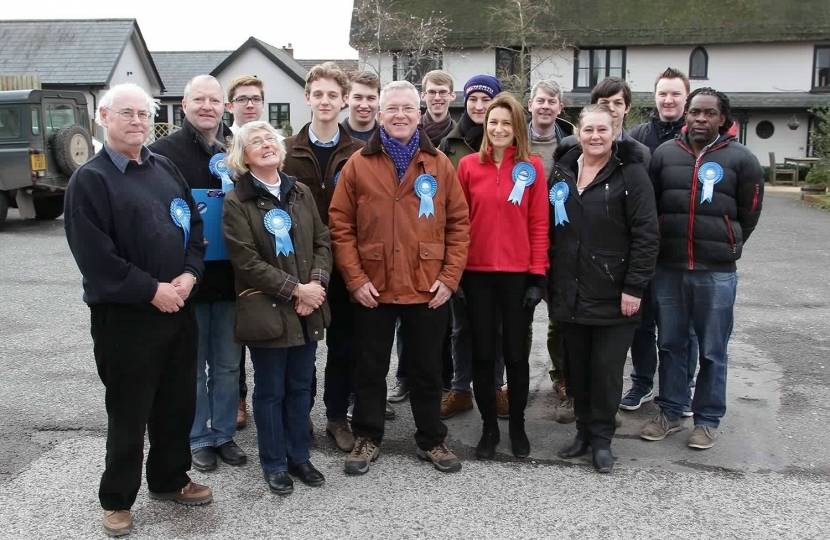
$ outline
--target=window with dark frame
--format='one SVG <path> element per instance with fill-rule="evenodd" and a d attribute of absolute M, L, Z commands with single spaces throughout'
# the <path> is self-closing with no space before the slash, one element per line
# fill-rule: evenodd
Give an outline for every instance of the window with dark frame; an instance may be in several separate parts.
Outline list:
<path fill-rule="evenodd" d="M 290 103 L 269 103 L 268 107 L 269 115 L 269 123 L 274 127 L 280 129 L 285 121 L 286 122 L 290 123 Z"/>
<path fill-rule="evenodd" d="M 814 56 L 814 65 L 813 90 L 830 91 L 830 46 L 816 46 Z"/>
<path fill-rule="evenodd" d="M 168 109 L 166 105 L 161 105 L 155 115 L 154 122 L 158 124 L 168 123 Z"/>
<path fill-rule="evenodd" d="M 230 112 L 226 110 L 223 115 L 223 123 L 228 127 L 232 126 L 234 121 L 233 116 Z"/>
<path fill-rule="evenodd" d="M 520 48 L 496 48 L 496 77 L 503 81 L 508 81 L 516 86 L 524 87 L 528 86 L 531 79 L 530 71 L 530 53 L 526 49 L 525 53 L 524 66 L 522 66 L 521 52 Z"/>
<path fill-rule="evenodd" d="M 586 48 L 575 50 L 574 75 L 574 89 L 591 89 L 604 78 L 610 76 L 615 76 L 625 79 L 625 48 Z"/>
<path fill-rule="evenodd" d="M 429 51 L 420 56 L 411 51 L 399 51 L 392 54 L 394 80 L 406 80 L 412 83 L 420 91 L 423 78 L 426 73 L 432 70 L 442 69 L 442 61 L 443 59 L 441 51 Z"/>
<path fill-rule="evenodd" d="M 183 109 L 181 105 L 173 105 L 173 124 L 180 127 L 182 126 L 184 117 L 184 113 Z"/>
<path fill-rule="evenodd" d="M 689 79 L 708 79 L 708 54 L 704 47 L 698 46 L 692 52 L 690 56 Z"/>

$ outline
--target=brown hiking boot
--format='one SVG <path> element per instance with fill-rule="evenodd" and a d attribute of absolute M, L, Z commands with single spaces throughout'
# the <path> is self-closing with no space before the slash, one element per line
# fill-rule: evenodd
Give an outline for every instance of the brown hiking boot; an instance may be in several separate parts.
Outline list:
<path fill-rule="evenodd" d="M 212 502 L 212 490 L 208 487 L 191 481 L 183 488 L 179 492 L 163 493 L 159 493 L 149 492 L 150 498 L 156 500 L 169 500 L 187 506 L 195 506 L 204 505 Z"/>
<path fill-rule="evenodd" d="M 348 422 L 340 422 L 328 421 L 326 424 L 326 433 L 332 436 L 334 439 L 338 448 L 339 449 L 344 452 L 350 452 L 354 449 L 355 443 L 355 438 Z"/>
<path fill-rule="evenodd" d="M 246 399 L 239 399 L 239 403 L 237 411 L 237 418 L 236 423 L 237 429 L 241 429 L 247 426 L 247 414 Z"/>
<path fill-rule="evenodd" d="M 509 418 L 509 399 L 508 388 L 506 384 L 502 388 L 496 390 L 496 414 L 498 418 Z"/>
<path fill-rule="evenodd" d="M 566 386 L 564 381 L 557 382 L 553 382 L 553 390 L 557 393 L 560 400 L 565 400 L 567 397 L 566 390 Z"/>
<path fill-rule="evenodd" d="M 119 510 L 117 511 L 104 511 L 102 522 L 106 533 L 109 536 L 116 537 L 126 535 L 133 531 L 133 526 L 130 510 Z"/>
<path fill-rule="evenodd" d="M 344 465 L 344 470 L 345 474 L 358 475 L 364 474 L 369 471 L 370 463 L 376 460 L 379 454 L 379 449 L 369 437 L 356 437 L 354 448 L 348 456 Z"/>
<path fill-rule="evenodd" d="M 461 470 L 462 466 L 460 461 L 450 450 L 447 445 L 443 443 L 428 451 L 417 449 L 417 456 L 423 460 L 432 462 L 435 468 L 442 472 L 457 472 Z"/>
<path fill-rule="evenodd" d="M 445 419 L 449 418 L 461 412 L 473 409 L 472 394 L 463 394 L 450 390 L 442 400 L 440 418 Z"/>
<path fill-rule="evenodd" d="M 575 415 L 573 403 L 573 398 L 565 398 L 555 409 L 556 416 L 555 418 L 556 422 L 563 424 L 571 423 L 575 421 Z"/>

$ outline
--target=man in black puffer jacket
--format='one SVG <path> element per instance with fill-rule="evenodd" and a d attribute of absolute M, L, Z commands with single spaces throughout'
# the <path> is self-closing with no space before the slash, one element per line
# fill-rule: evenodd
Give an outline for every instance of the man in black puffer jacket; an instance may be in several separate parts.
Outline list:
<path fill-rule="evenodd" d="M 736 261 L 740 258 L 744 244 L 753 231 L 760 216 L 763 193 L 763 170 L 754 155 L 727 133 L 733 123 L 727 95 L 710 88 L 701 88 L 691 93 L 686 106 L 687 133 L 660 146 L 653 155 L 650 172 L 654 184 L 662 235 L 658 266 L 652 285 L 657 312 L 660 395 L 656 400 L 661 410 L 657 417 L 642 429 L 641 438 L 658 441 L 682 429 L 682 411 L 687 384 L 689 325 L 693 325 L 700 347 L 700 366 L 692 409 L 695 428 L 687 444 L 692 448 L 705 449 L 714 446 L 717 427 L 726 410 L 727 347 L 733 324 L 733 315 L 737 286 Z"/>

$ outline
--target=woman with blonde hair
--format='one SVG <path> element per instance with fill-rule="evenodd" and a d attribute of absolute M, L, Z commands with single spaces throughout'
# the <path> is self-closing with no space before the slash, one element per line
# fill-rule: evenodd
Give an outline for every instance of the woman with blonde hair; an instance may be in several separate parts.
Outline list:
<path fill-rule="evenodd" d="M 227 251 L 234 270 L 237 300 L 236 338 L 250 349 L 254 370 L 253 415 L 257 429 L 260 461 L 266 481 L 272 491 L 281 495 L 293 492 L 292 474 L 311 487 L 322 485 L 326 479 L 310 462 L 309 412 L 317 342 L 323 338 L 331 316 L 324 296 L 332 264 L 328 229 L 323 225 L 309 188 L 280 171 L 286 151 L 275 129 L 265 122 L 250 122 L 238 131 L 230 147 L 227 163 L 236 180 L 235 188 L 224 196 L 223 230 Z"/>
<path fill-rule="evenodd" d="M 560 451 L 559 455 L 567 459 L 584 455 L 591 446 L 594 466 L 599 473 L 611 473 L 614 463 L 610 447 L 615 430 L 615 417 L 622 393 L 624 363 L 640 316 L 641 298 L 654 272 L 660 241 L 654 193 L 644 164 L 647 155 L 633 139 L 615 140 L 612 113 L 605 104 L 584 107 L 579 117 L 576 147 L 561 147 L 557 149 L 549 198 L 552 221 L 550 228 L 551 262 L 549 281 L 549 317 L 561 323 L 565 357 L 564 368 L 568 394 L 574 401 L 577 431 L 574 441 Z"/>
<path fill-rule="evenodd" d="M 503 349 L 509 392 L 509 430 L 512 452 L 517 457 L 528 457 L 530 444 L 525 431 L 524 416 L 529 390 L 529 352 L 530 330 L 534 309 L 542 299 L 548 263 L 548 233 L 549 219 L 546 183 L 542 162 L 537 156 L 531 155 L 525 118 L 521 105 L 513 96 L 502 93 L 489 104 L 484 121 L 484 132 L 480 152 L 464 157 L 459 163 L 458 176 L 470 207 L 471 239 L 467 264 L 461 286 L 468 305 L 472 342 L 473 376 L 474 395 L 483 421 L 483 433 L 475 451 L 478 459 L 493 459 L 500 436 L 497 420 L 494 369 L 497 351 Z M 503 347 L 496 346 L 501 338 Z"/>

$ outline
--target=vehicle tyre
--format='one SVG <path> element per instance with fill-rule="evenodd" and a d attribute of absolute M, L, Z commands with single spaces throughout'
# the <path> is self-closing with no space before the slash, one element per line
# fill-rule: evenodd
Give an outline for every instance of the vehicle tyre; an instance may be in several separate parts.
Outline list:
<path fill-rule="evenodd" d="M 0 229 L 2 229 L 6 219 L 9 207 L 9 200 L 7 194 L 4 192 L 0 192 Z"/>
<path fill-rule="evenodd" d="M 36 198 L 34 201 L 36 219 L 41 220 L 54 220 L 64 213 L 64 197 L 63 195 L 40 198 Z"/>
<path fill-rule="evenodd" d="M 60 169 L 65 175 L 69 176 L 92 156 L 94 153 L 89 133 L 82 127 L 78 125 L 67 125 L 61 127 L 55 135 L 53 140 L 54 158 Z"/>

